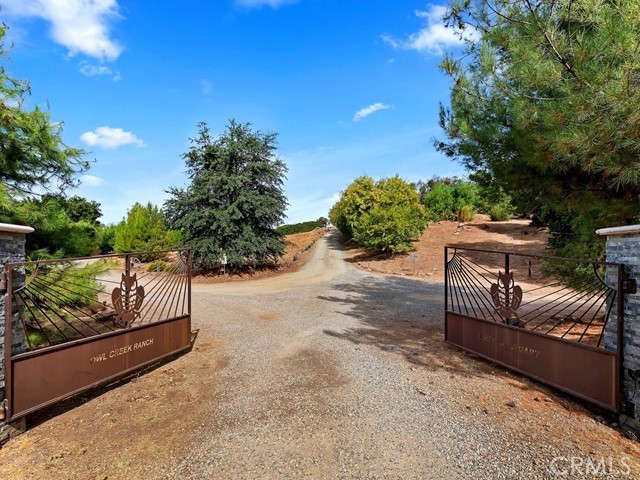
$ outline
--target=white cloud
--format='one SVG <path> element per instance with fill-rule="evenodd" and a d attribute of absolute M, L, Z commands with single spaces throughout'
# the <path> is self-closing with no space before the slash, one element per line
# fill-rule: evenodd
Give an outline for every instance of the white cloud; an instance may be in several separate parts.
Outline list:
<path fill-rule="evenodd" d="M 268 6 L 273 8 L 277 8 L 281 6 L 297 3 L 298 0 L 236 0 L 236 4 L 240 6 L 247 7 L 259 7 Z"/>
<path fill-rule="evenodd" d="M 80 177 L 80 181 L 83 186 L 95 187 L 101 185 L 105 182 L 102 178 L 92 175 L 84 175 Z"/>
<path fill-rule="evenodd" d="M 113 128 L 106 126 L 102 126 L 93 131 L 85 132 L 80 137 L 83 142 L 90 146 L 97 146 L 110 149 L 117 148 L 124 145 L 134 145 L 139 148 L 145 146 L 143 140 L 138 138 L 135 134 L 125 131 L 120 128 Z"/>
<path fill-rule="evenodd" d="M 121 45 L 110 37 L 110 24 L 112 20 L 120 17 L 117 0 L 0 0 L 4 12 L 14 16 L 25 17 L 35 17 L 43 19 L 51 24 L 51 34 L 54 40 L 68 49 L 70 54 L 74 55 L 79 53 L 102 60 L 116 60 L 123 49 Z"/>
<path fill-rule="evenodd" d="M 464 42 L 460 35 L 460 31 L 452 28 L 447 28 L 442 20 L 447 11 L 447 6 L 428 4 L 426 11 L 416 10 L 415 15 L 425 21 L 426 25 L 418 31 L 408 36 L 406 40 L 398 39 L 386 34 L 381 36 L 382 40 L 395 49 L 413 50 L 415 51 L 437 55 L 442 55 L 445 49 L 462 45 Z M 464 32 L 464 38 L 471 40 L 477 40 L 479 37 L 479 32 L 469 29 Z"/>
<path fill-rule="evenodd" d="M 84 75 L 88 77 L 99 76 L 112 76 L 113 81 L 117 81 L 120 80 L 120 73 L 103 64 L 95 65 L 82 61 L 80 65 L 79 71 Z"/>
<path fill-rule="evenodd" d="M 381 110 L 385 110 L 391 108 L 390 106 L 382 103 L 376 103 L 361 109 L 355 113 L 354 118 L 353 116 L 353 121 L 359 121 L 364 118 L 376 112 Z"/>

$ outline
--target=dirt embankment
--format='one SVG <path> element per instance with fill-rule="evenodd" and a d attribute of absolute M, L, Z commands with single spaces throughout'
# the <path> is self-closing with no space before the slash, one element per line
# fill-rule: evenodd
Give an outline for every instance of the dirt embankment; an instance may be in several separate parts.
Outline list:
<path fill-rule="evenodd" d="M 444 264 L 444 246 L 454 245 L 491 250 L 506 250 L 518 253 L 545 255 L 549 236 L 547 229 L 530 226 L 530 220 L 513 220 L 505 222 L 492 222 L 487 215 L 476 215 L 474 221 L 466 223 L 444 221 L 430 224 L 419 240 L 414 244 L 415 248 L 412 253 L 389 255 L 372 252 L 353 245 L 345 245 L 349 261 L 358 267 L 367 271 L 386 274 L 418 277 L 431 282 L 443 282 Z"/>
<path fill-rule="evenodd" d="M 272 267 L 268 267 L 247 271 L 228 271 L 224 275 L 222 270 L 218 270 L 206 272 L 195 272 L 193 279 L 193 283 L 202 283 L 206 284 L 239 281 L 254 280 L 273 277 L 285 273 L 291 273 L 300 270 L 309 260 L 313 247 L 319 239 L 323 237 L 327 232 L 328 228 L 318 228 L 312 231 L 303 233 L 288 235 L 284 238 L 287 242 L 284 255 L 278 264 Z"/>

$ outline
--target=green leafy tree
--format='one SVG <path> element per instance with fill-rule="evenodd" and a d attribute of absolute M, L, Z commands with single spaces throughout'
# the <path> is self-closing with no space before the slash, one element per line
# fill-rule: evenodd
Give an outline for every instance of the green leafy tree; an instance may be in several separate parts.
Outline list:
<path fill-rule="evenodd" d="M 340 200 L 333 206 L 329 214 L 330 221 L 348 238 L 353 238 L 354 234 L 353 228 L 362 215 L 369 211 L 375 205 L 376 189 L 375 181 L 371 177 L 365 176 L 356 178 L 342 193 Z"/>
<path fill-rule="evenodd" d="M 393 253 L 405 252 L 410 250 L 414 241 L 418 239 L 426 227 L 426 215 L 414 185 L 396 176 L 375 182 L 369 177 L 359 177 L 348 186 L 330 212 L 331 221 L 347 236 L 363 246 L 382 252 Z"/>
<path fill-rule="evenodd" d="M 165 202 L 165 210 L 171 227 L 182 231 L 184 245 L 193 248 L 194 263 L 201 268 L 210 268 L 218 265 L 223 252 L 227 255 L 228 265 L 232 267 L 257 266 L 273 263 L 284 254 L 284 240 L 275 228 L 282 222 L 287 204 L 283 191 L 283 183 L 287 169 L 285 163 L 276 156 L 277 136 L 274 132 L 266 134 L 253 130 L 250 124 L 243 124 L 230 120 L 224 133 L 217 138 L 213 138 L 206 123 L 199 123 L 199 135 L 192 140 L 192 146 L 184 156 L 191 184 L 183 188 L 170 188 L 171 198 Z"/>
<path fill-rule="evenodd" d="M 114 249 L 116 253 L 139 252 L 150 252 L 174 248 L 179 241 L 179 234 L 168 230 L 161 210 L 156 206 L 149 203 L 145 206 L 137 203 L 127 212 L 127 217 L 118 224 L 115 230 Z M 162 257 L 164 255 L 151 253 L 140 258 L 144 261 L 154 260 Z"/>
<path fill-rule="evenodd" d="M 62 123 L 52 121 L 49 113 L 37 107 L 30 109 L 24 101 L 30 92 L 29 83 L 12 78 L 7 73 L 5 67 L 1 65 L 0 70 L 0 183 L 4 184 L 12 195 L 32 196 L 36 191 L 55 189 L 63 190 L 75 184 L 75 175 L 88 169 L 88 162 L 84 160 L 82 150 L 69 147 L 62 141 Z M 7 27 L 0 24 L 0 60 L 7 61 L 7 52 L 4 42 Z"/>
<path fill-rule="evenodd" d="M 101 206 L 98 202 L 89 200 L 76 195 L 68 198 L 61 194 L 48 193 L 41 197 L 41 202 L 55 202 L 67 215 L 71 221 L 75 222 L 84 221 L 95 225 L 99 224 L 98 220 L 102 215 Z"/>
<path fill-rule="evenodd" d="M 110 225 L 99 225 L 97 229 L 97 235 L 96 242 L 98 250 L 102 254 L 106 254 L 111 253 L 115 251 L 115 237 L 117 229 L 117 225 L 112 224 Z"/>
<path fill-rule="evenodd" d="M 640 33 L 640 3 L 633 1 L 571 0 L 461 0 L 452 2 L 447 19 L 450 28 L 478 33 L 479 39 L 468 40 L 460 57 L 446 56 L 440 67 L 452 80 L 450 108 L 441 107 L 441 122 L 448 139 L 436 142 L 438 149 L 461 162 L 485 181 L 494 182 L 511 195 L 519 211 L 534 214 L 542 224 L 562 220 L 563 236 L 553 236 L 566 255 L 578 251 L 596 253 L 602 249 L 596 245 L 595 228 L 636 222 L 640 213 L 640 169 L 637 162 L 640 155 L 640 57 L 638 53 Z"/>
<path fill-rule="evenodd" d="M 57 199 L 45 196 L 41 199 L 35 198 L 17 199 L 9 194 L 8 188 L 0 183 L 0 222 L 34 226 L 36 231 L 26 236 L 26 248 L 27 254 L 31 259 L 45 258 L 88 256 L 97 249 L 96 236 L 96 225 L 85 220 L 73 221 L 61 206 Z"/>
<path fill-rule="evenodd" d="M 321 224 L 321 226 L 326 227 L 329 223 L 329 219 L 325 217 L 320 217 L 315 221 L 319 224 Z"/>

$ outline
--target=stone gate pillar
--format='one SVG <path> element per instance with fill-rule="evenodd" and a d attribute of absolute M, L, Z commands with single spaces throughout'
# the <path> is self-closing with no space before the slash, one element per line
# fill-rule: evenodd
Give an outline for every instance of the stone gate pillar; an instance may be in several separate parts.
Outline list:
<path fill-rule="evenodd" d="M 4 407 L 5 393 L 5 331 L 9 326 L 9 322 L 5 317 L 5 297 L 6 289 L 3 283 L 4 277 L 4 265 L 7 263 L 25 261 L 25 250 L 26 234 L 33 232 L 33 228 L 23 226 L 0 223 L 0 284 L 3 288 L 0 288 L 0 446 L 10 438 L 24 431 L 26 426 L 25 418 L 8 424 L 5 420 L 5 411 Z M 14 338 L 12 344 L 12 349 L 20 348 L 23 339 L 18 338 Z M 18 318 L 11 318 L 11 324 L 15 323 Z"/>
<path fill-rule="evenodd" d="M 631 404 L 626 416 L 621 419 L 621 423 L 633 430 L 640 431 L 640 287 L 636 293 L 625 293 L 624 299 L 623 358 L 623 393 L 626 399 Z M 640 284 L 640 225 L 628 226 L 600 229 L 596 233 L 607 237 L 606 250 L 607 261 L 625 264 L 625 271 L 629 279 L 634 279 Z M 605 332 L 605 348 L 615 348 L 617 341 L 617 333 L 616 328 L 617 316 L 614 308 Z M 617 275 L 608 275 L 607 283 L 613 286 L 617 285 Z M 633 375 L 629 370 L 639 372 Z"/>

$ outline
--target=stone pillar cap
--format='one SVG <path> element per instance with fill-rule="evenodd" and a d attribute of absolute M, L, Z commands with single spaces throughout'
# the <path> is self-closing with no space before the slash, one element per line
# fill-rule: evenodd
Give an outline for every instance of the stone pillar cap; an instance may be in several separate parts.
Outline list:
<path fill-rule="evenodd" d="M 34 228 L 26 226 L 10 224 L 0 223 L 0 232 L 27 234 L 33 232 Z"/>
<path fill-rule="evenodd" d="M 595 231 L 599 235 L 604 235 L 608 236 L 617 235 L 623 235 L 636 234 L 640 233 L 640 225 L 630 225 L 626 226 L 614 227 L 599 229 Z"/>

